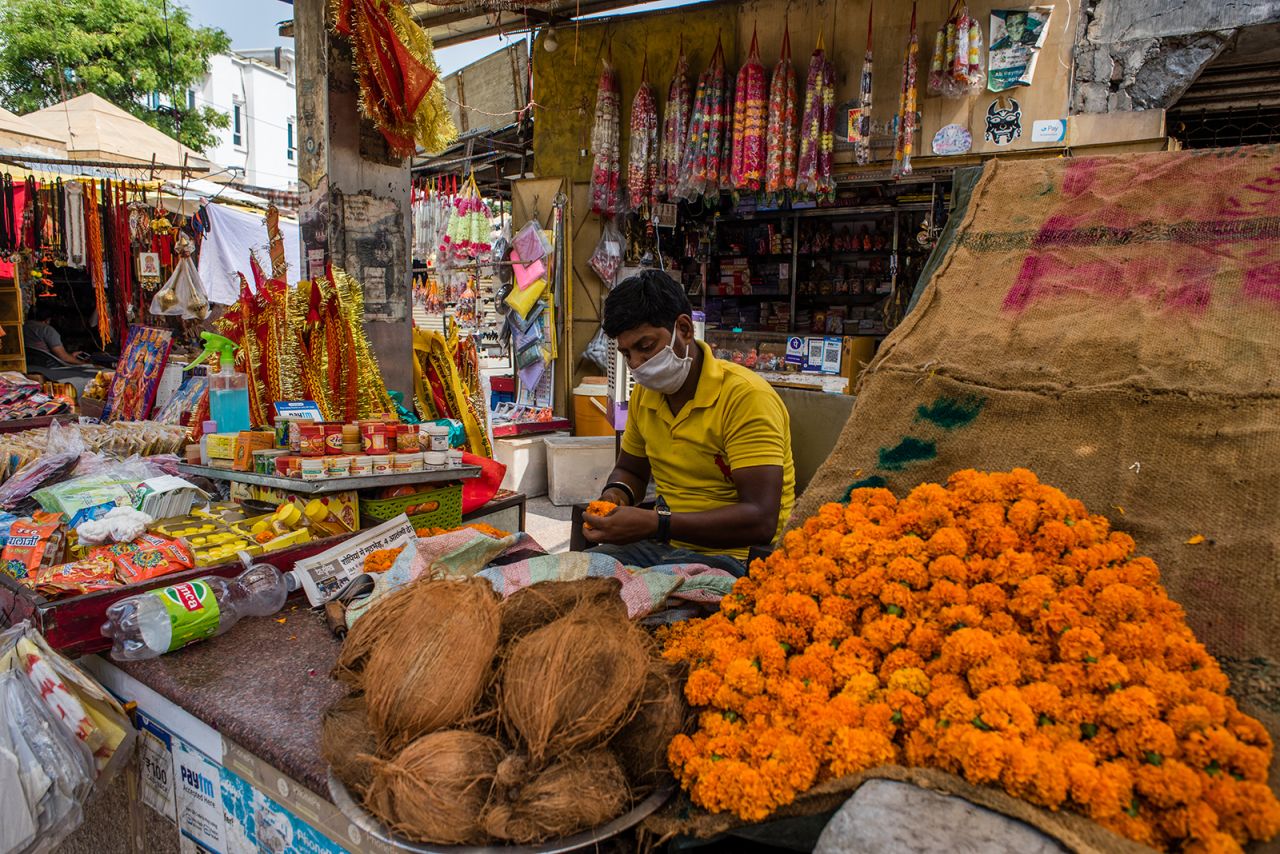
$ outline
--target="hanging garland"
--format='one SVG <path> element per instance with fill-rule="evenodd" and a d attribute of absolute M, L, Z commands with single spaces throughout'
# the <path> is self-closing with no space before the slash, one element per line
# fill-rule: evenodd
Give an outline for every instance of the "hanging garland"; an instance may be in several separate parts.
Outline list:
<path fill-rule="evenodd" d="M 631 209 L 638 210 L 653 203 L 656 199 L 658 180 L 658 117 L 655 95 L 647 77 L 647 56 L 642 73 L 642 82 L 635 95 L 631 108 L 628 177 L 628 186 Z"/>
<path fill-rule="evenodd" d="M 873 68 L 872 32 L 873 16 L 873 3 L 868 12 L 867 36 L 864 60 L 860 81 L 859 112 L 857 122 L 857 135 L 854 147 L 857 164 L 864 165 L 871 161 Z"/>
<path fill-rule="evenodd" d="M 102 239 L 102 228 L 96 181 L 88 181 L 84 198 L 85 227 L 87 239 L 87 260 L 94 289 L 98 331 L 103 347 L 112 341 L 111 331 L 110 314 L 106 299 L 105 286 L 104 253 Z"/>
<path fill-rule="evenodd" d="M 441 261 L 458 263 L 474 260 L 491 251 L 490 239 L 492 230 L 490 210 L 481 195 L 472 172 L 462 192 L 454 199 L 454 209 L 440 247 Z"/>
<path fill-rule="evenodd" d="M 801 129 L 797 187 L 800 192 L 824 199 L 833 197 L 835 185 L 832 176 L 832 153 L 834 146 L 834 109 L 835 93 L 833 64 L 827 59 L 820 34 L 817 46 L 811 58 L 806 86 L 805 111 Z"/>
<path fill-rule="evenodd" d="M 669 199 L 676 196 L 680 179 L 683 156 L 688 139 L 692 97 L 688 77 L 688 61 L 681 42 L 681 50 L 668 92 L 663 133 L 662 152 L 658 180 L 658 193 L 662 198 Z"/>
<path fill-rule="evenodd" d="M 405 4 L 396 0 L 331 0 L 330 19 L 335 32 L 350 39 L 358 82 L 359 110 L 379 129 L 394 154 L 411 157 L 419 146 L 434 154 L 442 151 L 457 138 L 458 132 L 444 102 L 444 92 L 429 35 L 413 19 Z"/>
<path fill-rule="evenodd" d="M 739 71 L 735 91 L 732 137 L 730 181 L 734 190 L 757 191 L 761 189 L 766 162 L 766 139 L 768 92 L 764 69 L 759 58 L 757 33 L 753 30 L 753 36 L 747 61 Z"/>
<path fill-rule="evenodd" d="M 719 193 L 723 162 L 725 130 L 729 127 L 727 104 L 727 81 L 722 44 L 718 38 L 717 46 L 709 66 L 699 78 L 689 132 L 689 142 L 682 165 L 679 197 L 688 201 Z"/>
<path fill-rule="evenodd" d="M 930 68 L 928 90 L 929 94 L 958 98 L 980 90 L 985 83 L 985 75 L 983 67 L 981 26 L 970 14 L 960 0 L 956 0 L 948 20 L 935 35 L 934 52 Z"/>
<path fill-rule="evenodd" d="M 796 78 L 792 61 L 788 24 L 785 28 L 780 58 L 770 81 L 769 108 L 767 131 L 767 157 L 765 190 L 774 195 L 796 187 L 796 159 L 797 139 L 796 116 Z"/>
<path fill-rule="evenodd" d="M 895 149 L 892 173 L 895 177 L 908 175 L 912 173 L 911 161 L 914 137 L 917 129 L 918 116 L 917 111 L 917 70 L 919 47 L 916 18 L 916 5 L 913 1 L 909 41 L 906 57 L 904 61 L 899 113 L 896 124 Z"/>
<path fill-rule="evenodd" d="M 620 91 L 617 75 L 609 60 L 605 60 L 598 84 L 595 118 L 591 141 L 591 148 L 594 158 L 591 185 L 591 206 L 592 212 L 611 218 L 622 210 L 619 140 L 620 136 Z"/>

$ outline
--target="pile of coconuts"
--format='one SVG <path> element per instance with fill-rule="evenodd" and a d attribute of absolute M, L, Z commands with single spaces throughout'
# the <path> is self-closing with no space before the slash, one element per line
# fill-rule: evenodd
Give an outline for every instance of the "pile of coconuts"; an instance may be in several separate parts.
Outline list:
<path fill-rule="evenodd" d="M 653 639 L 629 620 L 616 579 L 591 578 L 568 582 L 544 582 L 522 589 L 502 602 L 483 579 L 419 579 L 386 596 L 356 622 L 345 641 L 333 676 L 350 688 L 322 717 L 321 751 L 336 777 L 392 832 L 412 841 L 450 845 L 527 844 L 563 838 L 601 825 L 621 815 L 668 776 L 666 754 L 669 741 L 684 728 L 688 715 L 679 672 L 661 659 Z"/>

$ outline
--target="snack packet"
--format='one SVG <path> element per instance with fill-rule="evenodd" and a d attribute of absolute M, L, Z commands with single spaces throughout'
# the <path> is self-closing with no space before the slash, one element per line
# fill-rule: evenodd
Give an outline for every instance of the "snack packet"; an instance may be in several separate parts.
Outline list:
<path fill-rule="evenodd" d="M 108 589 L 119 586 L 116 576 L 116 565 L 106 556 L 97 556 L 74 562 L 39 569 L 33 577 L 33 587 L 40 594 L 51 599 L 69 595 L 79 595 Z"/>
<path fill-rule="evenodd" d="M 55 565 L 61 561 L 64 541 L 60 518 L 57 514 L 37 513 L 32 519 L 23 518 L 12 523 L 6 545 L 0 555 L 0 561 L 5 571 L 19 581 L 30 586 L 31 582 L 27 581 L 37 570 Z"/>
<path fill-rule="evenodd" d="M 91 557 L 106 556 L 115 564 L 117 578 L 124 584 L 133 584 L 194 567 L 194 561 L 190 551 L 182 542 L 145 534 L 131 542 L 106 545 L 90 550 Z"/>

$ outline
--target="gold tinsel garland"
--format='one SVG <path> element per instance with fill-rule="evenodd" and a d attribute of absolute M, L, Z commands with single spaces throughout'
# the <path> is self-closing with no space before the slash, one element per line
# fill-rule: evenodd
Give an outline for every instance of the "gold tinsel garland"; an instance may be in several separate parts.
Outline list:
<path fill-rule="evenodd" d="M 350 38 L 358 86 L 358 107 L 382 133 L 393 150 L 404 157 L 415 153 L 415 144 L 432 153 L 440 153 L 458 138 L 458 130 L 445 104 L 444 90 L 429 34 L 413 20 L 412 15 L 400 0 L 330 0 L 329 21 L 335 32 Z M 391 98 L 421 84 L 423 75 L 431 78 L 418 104 L 391 103 Z M 397 52 L 388 35 L 377 26 L 379 17 L 384 17 L 399 46 L 410 58 L 410 63 L 397 63 Z"/>

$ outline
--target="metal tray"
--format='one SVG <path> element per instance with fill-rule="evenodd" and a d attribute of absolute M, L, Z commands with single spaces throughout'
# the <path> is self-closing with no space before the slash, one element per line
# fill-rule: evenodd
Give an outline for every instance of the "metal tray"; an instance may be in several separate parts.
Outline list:
<path fill-rule="evenodd" d="M 637 825 L 663 805 L 675 791 L 674 780 L 664 783 L 627 813 L 600 827 L 557 840 L 529 845 L 454 846 L 418 843 L 396 836 L 358 804 L 343 784 L 329 771 L 328 782 L 331 800 L 348 819 L 367 834 L 400 850 L 420 854 L 560 854 L 591 846 L 617 835 Z"/>
<path fill-rule="evenodd" d="M 342 491 L 394 486 L 449 482 L 479 477 L 480 467 L 471 465 L 447 469 L 380 475 L 366 475 L 312 480 L 222 469 L 207 466 L 183 463 L 177 466 L 181 474 L 204 477 L 213 480 L 237 482 L 269 487 L 296 493 L 313 494 L 325 494 Z"/>

